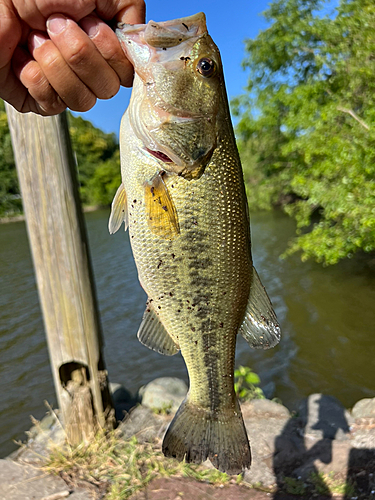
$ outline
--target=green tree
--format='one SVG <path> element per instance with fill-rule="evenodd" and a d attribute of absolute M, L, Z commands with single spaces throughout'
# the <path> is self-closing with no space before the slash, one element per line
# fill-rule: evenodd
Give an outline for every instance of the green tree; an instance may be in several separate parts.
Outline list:
<path fill-rule="evenodd" d="M 69 125 L 73 148 L 77 163 L 81 200 L 84 205 L 99 205 L 104 206 L 110 204 L 118 187 L 121 183 L 120 162 L 118 143 L 115 134 L 108 134 L 95 127 L 88 121 L 80 117 L 75 117 L 69 113 L 68 115 Z M 14 215 L 22 212 L 22 204 L 13 154 L 10 133 L 6 116 L 4 102 L 0 99 L 0 217 Z"/>
<path fill-rule="evenodd" d="M 297 220 L 297 234 L 286 253 L 301 251 L 303 260 L 310 258 L 330 265 L 361 250 L 368 252 L 375 250 L 375 10 L 373 0 L 342 0 L 335 12 L 326 13 L 330 4 L 321 0 L 276 0 L 264 14 L 270 26 L 255 39 L 247 41 L 244 65 L 250 72 L 247 94 L 235 100 L 234 109 L 240 118 L 237 128 L 238 143 L 243 162 L 251 209 L 266 208 L 279 204 Z"/>
<path fill-rule="evenodd" d="M 0 99 L 0 217 L 3 216 L 13 215 L 22 212 L 22 205 L 19 192 L 18 181 L 13 155 L 12 147 L 9 129 L 6 116 L 4 102 Z"/>
<path fill-rule="evenodd" d="M 93 126 L 89 121 L 85 120 L 81 117 L 75 117 L 69 113 L 69 126 L 73 149 L 77 160 L 81 199 L 83 204 L 98 205 L 106 205 L 110 203 L 121 181 L 120 174 L 120 163 L 118 151 L 118 142 L 115 134 L 108 134 Z"/>

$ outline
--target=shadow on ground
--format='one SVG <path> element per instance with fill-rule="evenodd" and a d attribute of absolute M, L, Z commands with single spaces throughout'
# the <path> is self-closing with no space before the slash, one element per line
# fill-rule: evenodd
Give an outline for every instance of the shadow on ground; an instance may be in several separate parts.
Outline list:
<path fill-rule="evenodd" d="M 281 433 L 275 440 L 275 451 L 273 457 L 273 469 L 277 483 L 277 490 L 273 496 L 273 500 L 285 499 L 285 492 L 308 497 L 319 495 L 326 499 L 336 498 L 339 493 L 346 500 L 361 499 L 366 500 L 375 499 L 375 448 L 371 446 L 374 440 L 374 419 L 353 419 L 335 398 L 316 393 L 304 401 L 300 408 L 298 417 L 290 418 Z"/>

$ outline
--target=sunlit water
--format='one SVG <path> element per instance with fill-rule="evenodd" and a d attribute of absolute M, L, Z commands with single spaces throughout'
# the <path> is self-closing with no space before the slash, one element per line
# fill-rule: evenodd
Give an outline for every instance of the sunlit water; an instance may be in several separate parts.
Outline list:
<path fill-rule="evenodd" d="M 297 256 L 286 260 L 278 259 L 294 229 L 293 222 L 280 212 L 256 214 L 252 216 L 253 251 L 255 264 L 273 302 L 282 327 L 283 337 L 279 346 L 267 352 L 251 350 L 241 337 L 238 342 L 236 363 L 251 366 L 260 376 L 267 395 L 279 397 L 290 409 L 295 409 L 303 398 L 314 391 L 336 396 L 347 408 L 363 397 L 375 397 L 375 344 L 374 340 L 375 298 L 375 272 L 358 258 L 347 261 L 334 267 L 325 268 L 313 263 L 301 263 Z M 0 457 L 5 456 L 16 448 L 11 440 L 24 439 L 24 431 L 30 427 L 30 415 L 40 419 L 46 411 L 44 401 L 56 404 L 42 321 L 24 222 L 0 225 Z M 86 215 L 87 224 L 105 342 L 105 359 L 111 381 L 119 382 L 135 393 L 140 386 L 159 376 L 176 376 L 188 380 L 182 356 L 165 357 L 147 349 L 137 341 L 136 333 L 145 305 L 146 297 L 139 284 L 129 245 L 127 234 L 122 231 L 111 237 L 107 230 L 108 211 L 98 211 Z"/>

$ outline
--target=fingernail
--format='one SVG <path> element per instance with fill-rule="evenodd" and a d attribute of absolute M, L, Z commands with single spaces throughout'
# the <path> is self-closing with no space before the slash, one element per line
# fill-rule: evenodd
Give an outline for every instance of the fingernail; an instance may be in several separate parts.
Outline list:
<path fill-rule="evenodd" d="M 53 34 L 58 34 L 62 32 L 66 27 L 67 23 L 67 18 L 61 15 L 57 15 L 59 16 L 50 17 L 47 21 L 47 30 Z"/>
<path fill-rule="evenodd" d="M 86 17 L 80 21 L 80 24 L 82 28 L 90 38 L 94 38 L 96 34 L 97 34 L 99 30 L 99 26 L 96 20 L 92 18 L 88 17 Z"/>
<path fill-rule="evenodd" d="M 33 33 L 30 38 L 31 44 L 33 48 L 34 49 L 35 49 L 41 46 L 47 39 L 42 35 L 35 33 Z"/>

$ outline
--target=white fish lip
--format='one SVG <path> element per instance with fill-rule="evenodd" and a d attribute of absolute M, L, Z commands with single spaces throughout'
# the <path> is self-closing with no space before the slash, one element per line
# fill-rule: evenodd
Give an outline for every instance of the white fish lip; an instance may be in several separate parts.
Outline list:
<path fill-rule="evenodd" d="M 121 41 L 126 42 L 128 34 L 132 34 L 144 32 L 144 39 L 147 44 L 154 47 L 172 47 L 180 44 L 185 40 L 194 36 L 199 36 L 207 32 L 205 13 L 201 12 L 194 15 L 170 21 L 160 22 L 149 21 L 147 24 L 132 25 L 124 23 L 119 23 L 116 34 Z"/>

